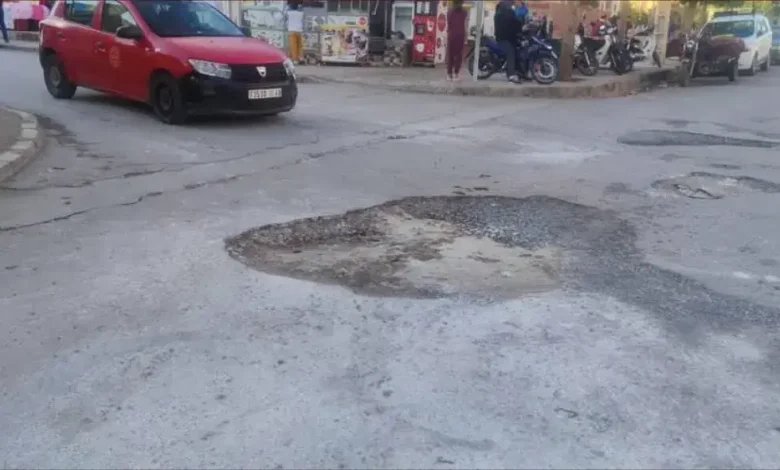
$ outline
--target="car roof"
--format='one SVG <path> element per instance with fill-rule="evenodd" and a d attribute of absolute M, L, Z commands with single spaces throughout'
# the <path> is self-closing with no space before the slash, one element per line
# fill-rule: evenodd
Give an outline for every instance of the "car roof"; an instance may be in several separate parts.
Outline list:
<path fill-rule="evenodd" d="M 716 23 L 729 22 L 751 20 L 757 19 L 761 19 L 766 18 L 760 14 L 740 14 L 742 15 L 725 16 L 721 16 L 712 18 L 709 22 Z"/>

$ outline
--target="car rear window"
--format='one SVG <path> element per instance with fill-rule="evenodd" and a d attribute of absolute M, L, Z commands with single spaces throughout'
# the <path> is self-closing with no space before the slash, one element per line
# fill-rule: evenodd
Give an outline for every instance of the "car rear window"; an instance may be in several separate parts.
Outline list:
<path fill-rule="evenodd" d="M 739 20 L 737 21 L 728 21 L 707 23 L 702 32 L 705 35 L 713 36 L 732 35 L 741 38 L 747 38 L 753 36 L 755 29 L 755 22 L 752 20 Z"/>

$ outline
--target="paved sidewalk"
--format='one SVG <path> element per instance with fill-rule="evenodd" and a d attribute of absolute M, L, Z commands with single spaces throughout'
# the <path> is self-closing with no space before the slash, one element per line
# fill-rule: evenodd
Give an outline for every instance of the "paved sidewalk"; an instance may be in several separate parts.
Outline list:
<path fill-rule="evenodd" d="M 487 80 L 473 82 L 471 77 L 466 71 L 459 82 L 447 82 L 443 69 L 418 67 L 402 68 L 392 68 L 349 66 L 299 66 L 299 75 L 302 82 L 323 82 L 342 83 L 417 93 L 548 98 L 602 98 L 622 96 L 631 94 L 673 81 L 676 64 L 671 61 L 661 69 L 637 66 L 636 70 L 623 76 L 617 76 L 612 71 L 603 69 L 594 77 L 585 77 L 575 73 L 574 82 L 557 82 L 550 85 L 540 85 L 529 80 L 518 85 L 507 82 L 503 76 L 496 75 Z"/>
<path fill-rule="evenodd" d="M 33 52 L 38 52 L 38 42 L 29 41 L 25 40 L 14 40 L 12 39 L 10 43 L 5 43 L 0 41 L 0 51 L 5 50 L 17 50 Z"/>
<path fill-rule="evenodd" d="M 28 163 L 37 156 L 43 145 L 43 134 L 40 129 L 37 118 L 31 114 L 7 108 L 0 107 L 0 182 L 12 177 Z"/>

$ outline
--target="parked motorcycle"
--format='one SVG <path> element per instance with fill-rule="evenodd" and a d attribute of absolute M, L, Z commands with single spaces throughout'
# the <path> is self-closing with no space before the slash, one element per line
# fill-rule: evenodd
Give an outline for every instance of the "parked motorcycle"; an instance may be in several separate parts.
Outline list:
<path fill-rule="evenodd" d="M 656 40 L 653 27 L 643 27 L 636 30 L 629 37 L 627 45 L 629 53 L 631 57 L 631 63 L 641 62 L 651 58 L 653 62 L 658 68 L 662 67 L 660 55 L 658 54 Z"/>
<path fill-rule="evenodd" d="M 631 58 L 628 50 L 625 46 L 624 42 L 618 40 L 616 28 L 612 26 L 602 25 L 599 28 L 599 39 L 592 39 L 595 43 L 596 49 L 595 55 L 599 66 L 609 66 L 616 74 L 621 75 L 630 71 L 632 66 Z"/>
<path fill-rule="evenodd" d="M 551 84 L 558 78 L 558 56 L 553 50 L 551 45 L 536 35 L 525 32 L 518 39 L 518 43 L 516 51 L 516 68 L 519 76 L 528 78 L 529 74 L 538 84 Z M 494 38 L 482 35 L 479 55 L 477 76 L 479 80 L 486 79 L 496 73 L 504 72 L 506 68 L 506 59 L 504 51 Z M 474 48 L 472 47 L 466 57 L 469 72 L 474 76 Z"/>
<path fill-rule="evenodd" d="M 733 36 L 716 36 L 703 35 L 696 37 L 690 37 L 686 36 L 681 57 L 680 75 L 680 85 L 684 87 L 688 85 L 691 78 L 702 76 L 726 76 L 731 83 L 737 80 L 740 55 L 748 50 L 743 40 Z"/>
<path fill-rule="evenodd" d="M 586 76 L 593 76 L 597 74 L 599 69 L 599 65 L 594 49 L 592 45 L 585 36 L 584 26 L 581 24 L 575 36 L 573 58 L 573 66 Z"/>

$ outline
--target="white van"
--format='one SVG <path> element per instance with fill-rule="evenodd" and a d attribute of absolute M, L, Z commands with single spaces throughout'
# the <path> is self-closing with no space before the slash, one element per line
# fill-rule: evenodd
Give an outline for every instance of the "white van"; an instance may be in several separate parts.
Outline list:
<path fill-rule="evenodd" d="M 710 36 L 733 35 L 744 40 L 747 50 L 741 54 L 739 61 L 739 70 L 753 76 L 758 70 L 768 71 L 771 59 L 772 37 L 772 29 L 767 18 L 761 14 L 719 14 L 709 21 L 702 30 L 702 34 Z"/>

